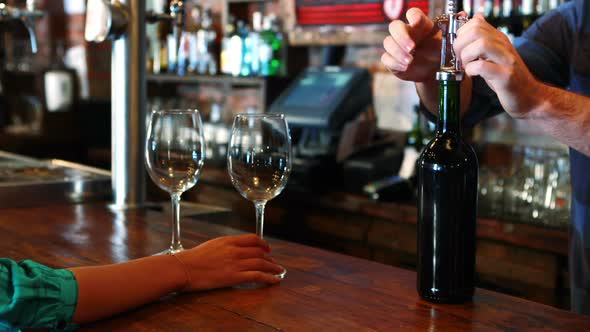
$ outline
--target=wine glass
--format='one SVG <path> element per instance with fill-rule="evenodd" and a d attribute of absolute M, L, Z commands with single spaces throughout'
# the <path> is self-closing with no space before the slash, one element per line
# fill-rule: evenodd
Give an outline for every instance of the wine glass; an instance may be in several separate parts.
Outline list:
<path fill-rule="evenodd" d="M 292 156 L 291 147 L 291 138 L 284 114 L 239 114 L 235 116 L 230 138 L 228 152 L 228 171 L 233 185 L 240 194 L 248 200 L 253 202 L 256 210 L 256 234 L 263 239 L 264 209 L 268 201 L 280 194 L 287 182 L 291 169 Z M 285 277 L 286 271 L 277 276 L 281 278 Z"/>
<path fill-rule="evenodd" d="M 148 172 L 152 180 L 162 189 L 170 193 L 172 206 L 172 239 L 170 248 L 162 252 L 162 254 L 173 254 L 183 250 L 180 238 L 180 199 L 183 192 L 193 187 L 197 183 L 204 163 L 204 155 L 205 143 L 202 122 L 199 112 L 195 110 L 162 109 L 153 111 L 151 115 L 146 142 L 146 151 L 145 158 Z"/>

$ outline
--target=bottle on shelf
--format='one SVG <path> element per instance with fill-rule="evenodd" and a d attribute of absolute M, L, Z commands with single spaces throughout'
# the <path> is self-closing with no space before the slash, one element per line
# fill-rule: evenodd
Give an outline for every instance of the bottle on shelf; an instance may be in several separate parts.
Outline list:
<path fill-rule="evenodd" d="M 248 35 L 248 51 L 250 55 L 250 75 L 255 76 L 260 75 L 260 68 L 261 62 L 260 53 L 262 42 L 261 36 L 262 28 L 262 12 L 254 12 L 252 16 L 252 29 Z"/>
<path fill-rule="evenodd" d="M 484 12 L 484 0 L 473 0 L 472 3 L 472 10 L 471 8 L 472 15 L 476 14 L 477 13 L 483 14 Z"/>
<path fill-rule="evenodd" d="M 196 34 L 197 72 L 200 74 L 216 75 L 218 70 L 216 58 L 213 54 L 213 43 L 217 37 L 217 33 L 213 30 L 211 13 L 209 9 L 205 9 L 202 13 L 201 23 L 201 27 Z"/>
<path fill-rule="evenodd" d="M 478 165 L 477 158 L 472 148 L 462 137 L 460 118 L 460 85 L 464 74 L 459 59 L 451 52 L 453 36 L 466 19 L 456 15 L 452 0 L 447 5 L 447 15 L 436 21 L 443 33 L 443 45 L 450 46 L 441 50 L 441 67 L 435 76 L 439 82 L 439 113 L 435 137 L 424 149 L 418 161 L 417 171 L 418 181 L 418 234 L 417 289 L 421 297 L 428 301 L 440 303 L 458 303 L 470 301 L 474 293 L 475 285 L 475 236 L 477 201 Z"/>
<path fill-rule="evenodd" d="M 279 27 L 277 19 L 275 15 L 269 15 L 264 18 L 263 25 L 263 30 L 261 34 L 262 41 L 260 55 L 261 53 L 261 75 L 266 76 L 282 76 L 286 75 L 286 65 L 285 42 L 284 37 Z"/>
<path fill-rule="evenodd" d="M 48 112 L 52 112 L 67 111 L 71 109 L 74 104 L 77 97 L 77 76 L 75 70 L 67 67 L 64 61 L 65 53 L 65 47 L 63 42 L 58 42 L 54 52 L 53 59 L 49 67 L 44 71 L 43 78 L 45 105 Z"/>
<path fill-rule="evenodd" d="M 224 35 L 221 42 L 220 61 L 220 70 L 222 74 L 233 75 L 232 62 L 235 56 L 232 47 L 232 38 L 235 34 L 236 27 L 235 26 L 233 17 L 230 16 L 227 23 L 224 28 Z"/>
<path fill-rule="evenodd" d="M 273 33 L 271 29 L 270 20 L 268 16 L 265 16 L 263 20 L 261 36 L 261 42 L 259 47 L 260 67 L 260 76 L 274 76 L 271 70 L 271 65 L 273 58 L 274 54 L 272 46 Z"/>
<path fill-rule="evenodd" d="M 241 66 L 239 74 L 241 76 L 250 76 L 251 72 L 252 54 L 252 43 L 250 37 L 250 30 L 247 24 L 244 23 L 244 21 L 238 20 L 237 25 L 237 29 L 236 31 L 241 40 L 242 49 L 241 56 Z"/>
<path fill-rule="evenodd" d="M 229 72 L 232 76 L 240 76 L 242 68 L 243 54 L 244 52 L 243 39 L 240 33 L 244 29 L 243 25 L 244 25 L 243 21 L 237 21 L 234 27 L 235 27 L 229 39 L 227 55 L 228 62 Z"/>
<path fill-rule="evenodd" d="M 538 0 L 536 4 L 536 11 L 538 16 L 540 16 L 549 11 L 549 0 Z"/>
<path fill-rule="evenodd" d="M 170 23 L 165 21 L 159 21 L 157 27 L 156 37 L 152 41 L 152 49 L 153 53 L 152 60 L 153 58 L 152 71 L 155 74 L 166 73 L 168 70 L 168 46 L 167 37 L 170 33 Z"/>
<path fill-rule="evenodd" d="M 177 57 L 178 53 L 177 51 L 179 46 L 177 42 L 176 37 L 172 34 L 168 34 L 166 39 L 167 45 L 166 44 L 167 58 L 167 65 L 168 73 L 176 73 L 177 71 Z"/>
<path fill-rule="evenodd" d="M 192 75 L 199 73 L 198 68 L 199 67 L 200 55 L 198 35 L 202 28 L 204 18 L 203 17 L 204 14 L 200 6 L 194 6 L 190 8 L 190 13 L 188 16 L 191 20 L 187 20 L 187 24 L 186 29 L 188 32 L 188 55 L 187 74 Z"/>
<path fill-rule="evenodd" d="M 252 30 L 242 21 L 238 19 L 234 26 L 231 16 L 225 28 L 225 35 L 222 39 L 221 43 L 220 62 L 220 71 L 224 74 L 236 76 L 277 76 L 286 74 L 285 59 L 285 42 L 284 37 L 279 28 L 277 19 L 275 15 L 263 16 L 261 12 L 254 12 L 252 16 Z"/>
<path fill-rule="evenodd" d="M 150 73 L 153 72 L 154 64 L 154 52 L 153 50 L 154 44 L 150 39 L 148 36 L 146 39 L 146 48 L 147 52 L 146 57 L 146 72 Z"/>
<path fill-rule="evenodd" d="M 521 35 L 524 29 L 523 24 L 523 10 L 522 1 L 520 0 L 515 0 L 513 1 L 512 10 L 511 22 L 512 36 L 517 37 Z"/>
<path fill-rule="evenodd" d="M 482 13 L 486 19 L 489 23 L 495 26 L 496 22 L 496 17 L 494 11 L 494 0 L 484 0 L 483 4 Z"/>
<path fill-rule="evenodd" d="M 565 0 L 549 0 L 549 10 L 552 10 L 560 6 Z"/>
<path fill-rule="evenodd" d="M 209 117 L 209 121 L 204 124 L 205 137 L 206 143 L 206 152 L 207 158 L 214 166 L 224 166 L 226 161 L 227 147 L 229 140 L 229 128 L 222 122 L 222 109 L 219 103 L 212 103 Z"/>
<path fill-rule="evenodd" d="M 462 3 L 462 10 L 467 13 L 467 15 L 471 17 L 474 13 L 472 10 L 472 0 L 462 0 L 461 5 Z"/>
<path fill-rule="evenodd" d="M 498 18 L 496 23 L 497 29 L 506 34 L 511 41 L 513 41 L 515 36 L 514 32 L 513 23 L 514 19 L 513 0 L 502 0 L 501 14 Z"/>
<path fill-rule="evenodd" d="M 502 0 L 493 0 L 492 14 L 494 19 L 494 26 L 497 26 L 497 22 L 501 15 L 502 7 Z"/>
<path fill-rule="evenodd" d="M 182 76 L 186 75 L 189 65 L 189 57 L 191 37 L 191 33 L 186 31 L 181 31 L 180 43 L 178 47 L 176 62 L 176 74 Z"/>
<path fill-rule="evenodd" d="M 525 31 L 538 17 L 536 11 L 535 4 L 535 0 L 522 0 L 520 8 L 520 25 L 522 29 L 521 33 Z"/>

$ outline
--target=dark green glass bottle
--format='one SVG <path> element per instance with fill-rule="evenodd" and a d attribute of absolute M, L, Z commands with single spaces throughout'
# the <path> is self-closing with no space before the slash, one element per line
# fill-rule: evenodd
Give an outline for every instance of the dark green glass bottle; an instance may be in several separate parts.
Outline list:
<path fill-rule="evenodd" d="M 477 158 L 471 146 L 462 139 L 460 119 L 460 78 L 453 73 L 439 72 L 437 76 L 439 80 L 439 115 L 435 137 L 424 149 L 418 161 L 418 237 L 417 286 L 420 296 L 426 300 L 439 303 L 459 303 L 469 301 L 474 293 L 475 263 L 475 238 L 477 198 L 478 165 Z"/>

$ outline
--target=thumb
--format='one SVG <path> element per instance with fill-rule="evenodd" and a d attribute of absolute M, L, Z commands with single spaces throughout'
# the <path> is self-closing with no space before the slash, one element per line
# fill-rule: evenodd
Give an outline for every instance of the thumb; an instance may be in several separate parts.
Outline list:
<path fill-rule="evenodd" d="M 420 9 L 416 8 L 411 8 L 406 12 L 406 17 L 408 21 L 409 28 L 409 32 L 413 40 L 418 44 L 424 39 L 428 37 L 433 31 L 434 25 L 433 21 L 424 14 Z"/>

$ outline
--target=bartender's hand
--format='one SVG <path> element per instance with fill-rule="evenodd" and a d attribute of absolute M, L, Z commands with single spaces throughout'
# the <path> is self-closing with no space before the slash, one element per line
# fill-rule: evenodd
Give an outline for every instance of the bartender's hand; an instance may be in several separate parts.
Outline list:
<path fill-rule="evenodd" d="M 432 20 L 428 17 L 418 8 L 411 8 L 406 12 L 407 24 L 400 20 L 392 21 L 389 26 L 389 31 L 390 35 L 385 38 L 383 44 L 386 52 L 381 57 L 382 62 L 394 75 L 403 80 L 418 82 L 433 81 L 436 73 L 440 65 L 440 56 L 441 34 L 440 30 L 436 28 Z"/>
<path fill-rule="evenodd" d="M 270 247 L 268 243 L 253 234 L 248 235 L 230 236 L 215 238 L 189 250 L 182 251 L 176 255 L 182 262 L 190 275 L 190 282 L 184 290 L 189 291 L 194 291 L 226 287 L 251 282 L 274 284 L 281 280 L 274 275 L 283 273 L 283 268 L 275 263 L 270 256 Z"/>
<path fill-rule="evenodd" d="M 496 93 L 504 109 L 512 116 L 516 118 L 524 118 L 529 110 L 533 109 L 537 103 L 536 98 L 542 90 L 539 83 L 531 73 L 522 59 L 512 44 L 506 36 L 487 22 L 481 14 L 477 14 L 458 30 L 454 46 L 455 53 L 459 55 L 467 75 L 472 76 L 481 76 Z"/>

